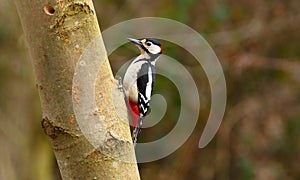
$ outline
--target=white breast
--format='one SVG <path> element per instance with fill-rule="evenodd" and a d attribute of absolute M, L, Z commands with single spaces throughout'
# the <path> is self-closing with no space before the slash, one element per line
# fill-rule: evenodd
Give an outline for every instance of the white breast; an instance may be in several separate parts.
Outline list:
<path fill-rule="evenodd" d="M 144 62 L 142 61 L 137 61 L 142 58 L 140 56 L 138 57 L 132 61 L 127 70 L 124 76 L 123 83 L 123 84 L 127 97 L 130 97 L 131 100 L 137 102 L 138 100 L 137 80 L 137 73 L 141 67 Z"/>

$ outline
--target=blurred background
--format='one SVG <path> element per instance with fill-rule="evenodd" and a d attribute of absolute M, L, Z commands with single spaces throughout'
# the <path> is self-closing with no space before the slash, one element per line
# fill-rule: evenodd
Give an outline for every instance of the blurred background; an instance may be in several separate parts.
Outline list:
<path fill-rule="evenodd" d="M 229 1 L 213 0 L 164 0 L 156 1 L 144 0 L 140 1 L 126 0 L 94 0 L 95 7 L 102 31 L 119 22 L 133 18 L 148 16 L 164 17 L 180 21 L 195 29 L 207 40 L 216 53 L 222 65 L 226 77 L 228 96 L 227 106 L 224 118 L 218 133 L 210 144 L 203 149 L 198 149 L 198 142 L 207 119 L 210 108 L 210 91 L 207 79 L 200 65 L 190 54 L 176 45 L 163 41 L 164 53 L 176 59 L 187 68 L 192 75 L 200 91 L 201 108 L 197 127 L 186 143 L 171 155 L 158 161 L 138 165 L 142 179 L 170 179 L 174 180 L 189 179 L 241 179 L 245 180 L 300 179 L 300 32 L 300 0 L 270 0 L 266 1 L 252 0 Z M 40 103 L 30 58 L 16 10 L 12 1 L 8 0 L 0 0 L 0 179 L 31 179 L 60 180 L 60 175 L 48 139 L 44 134 L 40 125 L 41 117 Z M 165 78 L 158 76 L 158 84 L 155 88 L 155 92 L 163 95 L 168 103 L 168 109 L 162 121 L 155 126 L 142 132 L 141 141 L 150 141 L 167 133 L 173 128 L 176 123 L 180 107 L 180 99 L 175 86 Z M 130 57 L 134 57 L 137 53 L 136 48 L 129 44 L 120 48 L 109 57 L 114 73 Z"/>

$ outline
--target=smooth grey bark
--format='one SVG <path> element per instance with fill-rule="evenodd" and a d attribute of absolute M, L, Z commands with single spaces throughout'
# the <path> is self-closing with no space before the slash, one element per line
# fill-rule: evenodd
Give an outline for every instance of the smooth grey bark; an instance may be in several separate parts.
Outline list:
<path fill-rule="evenodd" d="M 104 62 L 98 76 L 95 91 L 96 94 L 101 94 L 101 101 L 97 101 L 98 110 L 94 114 L 101 115 L 103 123 L 107 129 L 101 129 L 102 136 L 108 137 L 100 145 L 99 149 L 92 146 L 82 133 L 76 121 L 72 104 L 72 92 L 76 94 L 80 93 L 80 90 L 72 88 L 72 83 L 74 71 L 78 61 L 85 47 L 95 38 L 101 35 L 94 8 L 91 0 L 37 0 L 33 1 L 29 0 L 14 0 L 17 8 L 32 59 L 41 101 L 43 116 L 42 125 L 46 134 L 48 135 L 60 169 L 62 178 L 65 179 L 140 179 L 137 164 L 125 162 L 117 158 L 112 158 L 119 154 L 126 154 L 128 159 L 135 161 L 135 157 L 133 147 L 131 141 L 129 128 L 126 123 L 122 123 L 114 108 L 111 95 L 116 86 L 106 54 L 102 53 L 102 59 Z M 121 92 L 113 98 L 117 98 L 123 107 L 126 108 Z M 105 52 L 104 45 L 101 44 L 100 52 Z M 111 137 L 111 134 L 118 134 L 118 138 Z"/>

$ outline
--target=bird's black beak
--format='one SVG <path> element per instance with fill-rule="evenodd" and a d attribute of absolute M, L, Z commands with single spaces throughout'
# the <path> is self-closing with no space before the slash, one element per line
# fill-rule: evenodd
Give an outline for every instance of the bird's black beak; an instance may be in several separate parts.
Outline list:
<path fill-rule="evenodd" d="M 142 46 L 142 44 L 140 40 L 131 38 L 127 38 L 129 41 L 135 44 L 140 47 Z"/>

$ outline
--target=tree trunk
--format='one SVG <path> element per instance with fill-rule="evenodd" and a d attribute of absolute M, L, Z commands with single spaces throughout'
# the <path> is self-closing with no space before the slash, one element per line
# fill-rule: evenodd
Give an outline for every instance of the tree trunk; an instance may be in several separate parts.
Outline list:
<path fill-rule="evenodd" d="M 131 141 L 130 133 L 128 124 L 122 123 L 113 105 L 112 94 L 117 88 L 110 67 L 102 40 L 94 8 L 91 0 L 14 0 L 16 4 L 32 59 L 39 91 L 43 113 L 42 125 L 51 142 L 61 173 L 63 179 L 140 179 L 135 158 L 134 150 Z M 101 118 L 101 126 L 98 131 L 92 138 L 99 141 L 99 147 L 93 146 L 83 134 L 78 125 L 72 102 L 72 93 L 76 95 L 81 93 L 82 89 L 77 89 L 73 82 L 73 77 L 77 63 L 84 50 L 94 38 L 99 37 L 100 42 L 99 51 L 101 60 L 103 63 L 97 76 L 97 84 L 95 88 L 96 97 L 101 96 L 101 100 L 96 101 L 98 109 L 94 111 L 94 115 Z M 126 108 L 121 92 L 114 93 L 114 97 L 122 108 Z"/>

